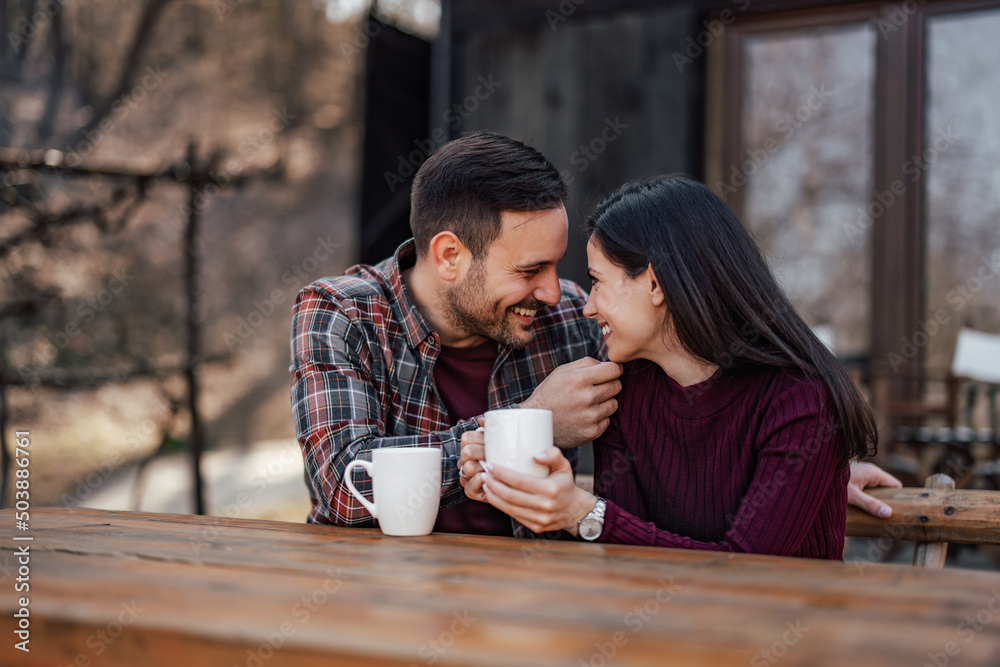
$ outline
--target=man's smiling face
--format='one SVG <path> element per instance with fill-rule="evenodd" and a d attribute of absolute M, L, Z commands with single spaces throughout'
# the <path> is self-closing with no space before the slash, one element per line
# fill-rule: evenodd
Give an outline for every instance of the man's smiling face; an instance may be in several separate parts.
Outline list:
<path fill-rule="evenodd" d="M 504 211 L 501 215 L 501 234 L 488 248 L 484 257 L 474 261 L 462 282 L 447 292 L 447 314 L 452 324 L 471 334 L 483 336 L 513 348 L 522 348 L 530 343 L 533 337 L 531 326 L 537 311 L 546 305 L 558 304 L 562 295 L 555 267 L 565 254 L 568 240 L 568 219 L 564 206 L 553 209 L 526 212 Z"/>

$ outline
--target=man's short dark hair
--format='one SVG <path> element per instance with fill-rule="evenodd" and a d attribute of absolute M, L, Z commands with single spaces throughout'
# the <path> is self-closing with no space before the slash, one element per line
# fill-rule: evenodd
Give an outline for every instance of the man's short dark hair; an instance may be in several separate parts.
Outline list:
<path fill-rule="evenodd" d="M 567 188 L 558 171 L 539 151 L 520 142 L 491 132 L 482 131 L 469 134 L 444 144 L 425 161 L 416 174 L 411 192 L 410 226 L 415 239 L 418 255 L 428 252 L 431 239 L 441 231 L 452 231 L 465 244 L 476 259 L 484 257 L 488 246 L 500 236 L 502 211 L 537 211 L 558 208 L 567 197 Z"/>

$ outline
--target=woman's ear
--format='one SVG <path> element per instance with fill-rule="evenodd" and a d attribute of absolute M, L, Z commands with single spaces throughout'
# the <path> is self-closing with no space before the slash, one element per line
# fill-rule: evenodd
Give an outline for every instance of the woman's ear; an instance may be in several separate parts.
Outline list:
<path fill-rule="evenodd" d="M 645 272 L 649 281 L 649 286 L 651 299 L 654 306 L 659 306 L 665 303 L 665 298 L 660 284 L 653 269 L 651 263 L 647 268 Z"/>
<path fill-rule="evenodd" d="M 462 275 L 469 251 L 457 236 L 452 231 L 443 231 L 434 236 L 429 243 L 429 256 L 440 278 L 446 281 L 454 281 Z"/>

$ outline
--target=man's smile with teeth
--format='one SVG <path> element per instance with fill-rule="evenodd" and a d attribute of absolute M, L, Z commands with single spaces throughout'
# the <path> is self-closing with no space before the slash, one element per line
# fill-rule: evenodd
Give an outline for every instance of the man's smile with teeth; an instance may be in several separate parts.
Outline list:
<path fill-rule="evenodd" d="M 514 307 L 513 310 L 516 314 L 521 315 L 525 317 L 533 317 L 537 311 L 521 308 Z"/>

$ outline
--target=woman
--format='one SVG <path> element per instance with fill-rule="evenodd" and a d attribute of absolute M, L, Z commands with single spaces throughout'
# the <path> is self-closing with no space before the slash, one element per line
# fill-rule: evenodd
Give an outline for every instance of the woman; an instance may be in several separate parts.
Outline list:
<path fill-rule="evenodd" d="M 537 459 L 553 470 L 547 479 L 535 480 L 488 464 L 473 498 L 485 500 L 536 532 L 563 529 L 586 540 L 833 559 L 842 559 L 850 459 L 865 457 L 878 441 L 874 416 L 843 368 L 796 313 L 772 275 L 756 243 L 722 200 L 703 185 L 681 177 L 666 176 L 650 181 L 627 184 L 598 206 L 586 228 L 592 291 L 583 314 L 597 321 L 605 336 L 610 360 L 624 364 L 618 410 L 605 433 L 595 443 L 595 496 L 574 486 L 571 466 L 556 447 Z"/>

